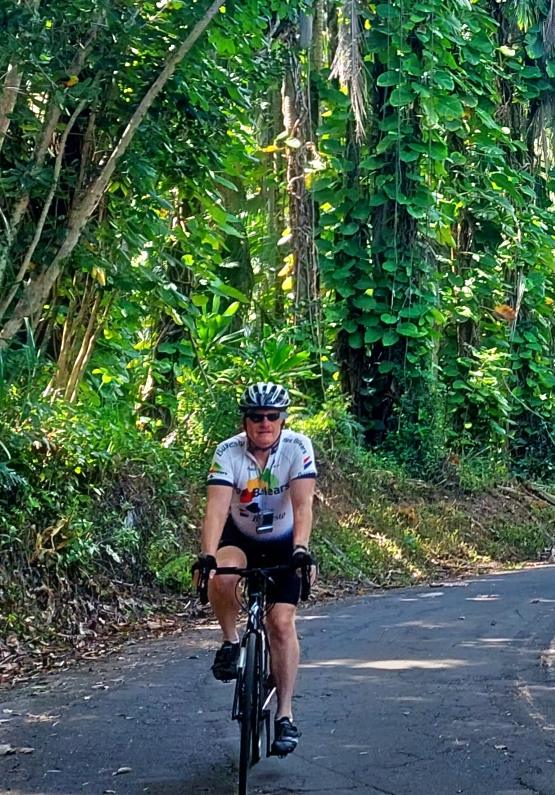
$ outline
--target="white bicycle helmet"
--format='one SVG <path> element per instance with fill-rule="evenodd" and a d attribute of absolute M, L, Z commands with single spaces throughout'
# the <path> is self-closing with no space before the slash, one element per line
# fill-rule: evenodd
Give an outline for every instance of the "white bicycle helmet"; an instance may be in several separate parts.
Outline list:
<path fill-rule="evenodd" d="M 246 388 L 239 402 L 239 407 L 241 411 L 245 412 L 252 409 L 263 408 L 273 408 L 281 410 L 286 410 L 289 406 L 291 402 L 288 392 L 283 386 L 275 384 L 271 382 L 259 382 Z"/>

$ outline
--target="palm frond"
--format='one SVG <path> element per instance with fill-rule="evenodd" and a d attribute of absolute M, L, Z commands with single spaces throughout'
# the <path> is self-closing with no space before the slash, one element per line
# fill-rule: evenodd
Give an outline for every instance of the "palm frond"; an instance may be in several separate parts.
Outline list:
<path fill-rule="evenodd" d="M 331 68 L 330 77 L 338 79 L 342 86 L 349 88 L 349 94 L 355 122 L 355 133 L 358 140 L 362 140 L 365 136 L 365 122 L 367 115 L 367 109 L 366 74 L 361 45 L 362 33 L 360 6 L 360 0 L 345 0 L 340 13 L 337 48 Z"/>
<path fill-rule="evenodd" d="M 13 491 L 18 488 L 28 486 L 28 481 L 5 463 L 0 461 L 0 493 L 8 493 Z"/>
<path fill-rule="evenodd" d="M 541 15 L 541 8 L 539 8 L 538 0 L 509 0 L 504 7 L 504 12 L 505 16 L 516 24 L 519 29 L 526 31 L 534 25 L 539 22 Z"/>

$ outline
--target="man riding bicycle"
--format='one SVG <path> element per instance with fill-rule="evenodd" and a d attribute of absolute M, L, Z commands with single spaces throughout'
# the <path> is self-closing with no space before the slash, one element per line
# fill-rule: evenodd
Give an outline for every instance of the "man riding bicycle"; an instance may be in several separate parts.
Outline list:
<path fill-rule="evenodd" d="M 316 474 L 312 444 L 306 436 L 284 428 L 290 399 L 286 388 L 269 382 L 252 384 L 244 392 L 238 405 L 243 416 L 243 431 L 221 443 L 216 449 L 208 477 L 207 502 L 201 537 L 201 553 L 194 569 L 208 579 L 208 596 L 223 633 L 223 644 L 216 654 L 212 669 L 215 678 L 224 681 L 236 678 L 240 645 L 236 627 L 240 606 L 236 593 L 238 578 L 231 575 L 213 576 L 216 566 L 267 566 L 291 564 L 291 570 L 276 576 L 269 587 L 268 601 L 271 605 L 266 623 L 271 654 L 271 668 L 277 691 L 277 706 L 272 753 L 282 756 L 294 751 L 300 734 L 293 723 L 292 700 L 300 654 L 295 625 L 296 608 L 300 594 L 300 581 L 295 570 L 310 567 L 313 562 L 308 547 L 312 524 L 312 506 Z"/>

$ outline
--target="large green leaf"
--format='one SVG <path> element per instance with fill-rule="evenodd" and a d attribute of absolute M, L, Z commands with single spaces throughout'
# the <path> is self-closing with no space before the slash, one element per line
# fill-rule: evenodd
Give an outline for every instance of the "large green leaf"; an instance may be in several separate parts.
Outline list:
<path fill-rule="evenodd" d="M 395 71 L 386 71 L 379 75 L 376 81 L 377 85 L 382 87 L 397 86 L 401 81 L 401 76 L 399 72 Z"/>
<path fill-rule="evenodd" d="M 422 336 L 422 333 L 414 323 L 410 322 L 405 322 L 397 324 L 396 328 L 397 333 L 402 336 L 411 337 L 418 337 Z"/>
<path fill-rule="evenodd" d="M 394 107 L 400 107 L 410 105 L 414 99 L 414 93 L 409 85 L 401 85 L 394 89 L 389 97 L 389 104 Z"/>
<path fill-rule="evenodd" d="M 393 329 L 384 333 L 382 339 L 382 343 L 385 347 L 389 347 L 395 344 L 399 341 L 399 335 Z"/>

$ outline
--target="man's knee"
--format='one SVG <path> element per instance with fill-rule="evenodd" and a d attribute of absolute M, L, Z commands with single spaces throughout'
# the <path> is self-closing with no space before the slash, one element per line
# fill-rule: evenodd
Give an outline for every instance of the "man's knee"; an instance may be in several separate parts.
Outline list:
<path fill-rule="evenodd" d="M 214 599 L 219 600 L 223 599 L 230 600 L 234 599 L 238 601 L 236 596 L 236 592 L 239 580 L 238 576 L 230 575 L 216 575 L 209 581 L 209 592 L 210 602 Z"/>
<path fill-rule="evenodd" d="M 216 575 L 209 580 L 209 591 L 210 601 L 214 599 L 237 600 L 236 595 L 236 591 L 239 579 L 236 575 Z M 216 554 L 217 564 L 220 567 L 233 567 L 244 568 L 246 565 L 246 557 L 243 551 L 236 547 L 228 546 L 219 549 Z"/>
<path fill-rule="evenodd" d="M 270 612 L 267 623 L 268 631 L 271 639 L 278 642 L 285 642 L 296 637 L 295 618 L 295 607 L 287 605 L 276 605 L 274 609 Z"/>

